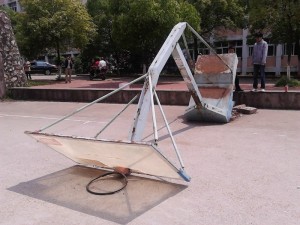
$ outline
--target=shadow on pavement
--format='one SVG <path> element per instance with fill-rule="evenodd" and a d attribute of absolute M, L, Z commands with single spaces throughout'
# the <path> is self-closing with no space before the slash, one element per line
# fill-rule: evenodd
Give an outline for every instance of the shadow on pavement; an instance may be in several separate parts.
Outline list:
<path fill-rule="evenodd" d="M 187 187 L 180 184 L 175 184 L 141 177 L 131 176 L 128 177 L 128 184 L 126 188 L 116 194 L 110 195 L 92 195 L 86 191 L 86 186 L 89 181 L 103 173 L 105 171 L 79 166 L 74 166 L 27 182 L 21 183 L 15 186 L 8 188 L 8 190 L 48 202 L 107 220 L 121 224 L 126 224 L 167 199 L 177 194 Z"/>

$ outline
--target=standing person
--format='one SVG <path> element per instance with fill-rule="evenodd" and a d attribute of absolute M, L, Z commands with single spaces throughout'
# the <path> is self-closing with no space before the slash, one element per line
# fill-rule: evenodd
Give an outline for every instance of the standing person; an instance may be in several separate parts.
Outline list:
<path fill-rule="evenodd" d="M 242 92 L 245 90 L 242 90 L 239 84 L 239 78 L 236 73 L 235 82 L 235 92 Z M 228 51 L 228 53 L 235 53 L 235 48 L 233 46 L 229 46 Z"/>
<path fill-rule="evenodd" d="M 103 57 L 102 56 L 99 62 L 99 67 L 100 71 L 106 71 L 107 67 L 107 63 Z"/>
<path fill-rule="evenodd" d="M 33 79 L 31 77 L 31 65 L 29 61 L 27 61 L 24 65 L 24 69 L 27 79 L 31 79 L 29 80 Z"/>
<path fill-rule="evenodd" d="M 73 65 L 73 60 L 72 62 L 71 56 L 68 56 L 65 61 L 65 83 L 69 82 L 70 84 L 71 82 L 71 77 Z"/>
<path fill-rule="evenodd" d="M 257 91 L 258 87 L 258 77 L 260 74 L 261 84 L 261 91 L 264 92 L 265 90 L 265 69 L 266 61 L 268 50 L 268 46 L 267 42 L 263 40 L 263 34 L 259 32 L 255 34 L 256 42 L 253 47 L 253 52 L 252 56 L 253 62 L 253 71 L 254 77 L 253 86 L 253 90 L 251 91 Z"/>
<path fill-rule="evenodd" d="M 99 66 L 100 74 L 102 80 L 105 80 L 106 78 L 107 68 L 108 70 L 107 65 L 107 63 L 103 57 L 102 56 L 99 62 Z"/>

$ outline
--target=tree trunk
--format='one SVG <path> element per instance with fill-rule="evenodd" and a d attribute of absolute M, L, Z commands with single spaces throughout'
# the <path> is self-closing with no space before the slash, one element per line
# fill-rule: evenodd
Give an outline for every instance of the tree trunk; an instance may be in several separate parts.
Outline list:
<path fill-rule="evenodd" d="M 300 42 L 299 37 L 298 35 L 296 39 L 299 41 L 296 41 L 295 46 L 295 53 L 297 56 L 298 61 L 297 72 L 297 78 L 300 78 Z"/>
<path fill-rule="evenodd" d="M 117 75 L 120 75 L 120 58 L 119 51 L 115 49 L 114 50 L 113 55 L 115 66 L 117 68 L 115 68 L 117 72 Z"/>
<path fill-rule="evenodd" d="M 292 43 L 287 43 L 287 51 L 288 55 L 287 66 L 287 78 L 289 81 L 291 77 L 290 76 L 290 67 L 291 57 Z"/>
<path fill-rule="evenodd" d="M 290 72 L 290 65 L 288 63 L 287 68 L 287 79 L 290 80 L 291 79 Z"/>
<path fill-rule="evenodd" d="M 146 74 L 147 72 L 147 66 L 144 62 L 142 65 L 143 71 L 142 69 L 142 74 Z"/>
<path fill-rule="evenodd" d="M 60 54 L 60 48 L 59 41 L 57 41 L 56 44 L 57 58 L 57 62 L 56 62 L 58 69 L 58 75 L 57 80 L 61 80 L 61 76 L 62 72 L 61 65 L 62 64 Z"/>
<path fill-rule="evenodd" d="M 1 99 L 5 96 L 6 92 L 6 88 L 4 76 L 4 67 L 1 53 L 0 55 L 0 99 Z"/>
<path fill-rule="evenodd" d="M 298 60 L 297 73 L 297 78 L 300 78 L 300 55 L 298 55 Z"/>

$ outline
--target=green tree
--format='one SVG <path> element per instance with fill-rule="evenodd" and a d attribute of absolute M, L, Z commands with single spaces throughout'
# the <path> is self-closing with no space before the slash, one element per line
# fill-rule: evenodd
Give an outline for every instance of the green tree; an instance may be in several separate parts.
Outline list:
<path fill-rule="evenodd" d="M 194 7 L 185 1 L 177 0 L 144 0 L 136 1 L 132 0 L 127 2 L 128 7 L 123 7 L 129 11 L 118 16 L 113 24 L 112 34 L 116 43 L 124 48 L 129 50 L 141 64 L 149 64 L 152 60 L 153 57 L 158 51 L 174 25 L 181 21 L 185 21 L 189 23 L 199 31 L 200 16 Z"/>
<path fill-rule="evenodd" d="M 104 56 L 108 57 L 112 54 L 115 54 L 115 45 L 112 39 L 111 33 L 113 18 L 113 13 L 118 13 L 109 7 L 113 4 L 111 0 L 88 0 L 86 4 L 87 10 L 91 16 L 93 21 L 96 26 L 97 30 L 97 35 L 93 39 L 86 47 L 83 52 L 82 57 L 83 61 L 87 62 L 91 59 L 96 56 Z"/>
<path fill-rule="evenodd" d="M 79 0 L 20 0 L 20 3 L 25 12 L 18 15 L 18 22 L 16 30 L 18 43 L 23 54 L 28 57 L 33 57 L 49 48 L 55 48 L 58 56 L 58 63 L 60 60 L 60 50 L 63 49 L 67 46 L 82 48 L 91 40 L 95 33 L 95 26 L 92 21 L 92 20 L 85 7 Z"/>
<path fill-rule="evenodd" d="M 275 43 L 287 43 L 288 64 L 288 68 L 290 65 L 292 45 L 294 44 L 296 45 L 296 53 L 298 56 L 298 69 L 300 65 L 300 50 L 299 46 L 300 34 L 300 2 L 295 0 L 254 0 L 250 2 L 250 18 L 249 16 L 252 32 L 260 30 L 269 30 L 271 39 Z M 298 70 L 298 74 L 300 77 L 300 70 Z"/>
<path fill-rule="evenodd" d="M 193 4 L 199 13 L 201 18 L 200 27 L 201 28 L 200 33 L 203 36 L 207 38 L 212 35 L 215 29 L 220 27 L 228 29 L 244 28 L 246 24 L 245 23 L 245 14 L 247 7 L 245 0 L 187 0 L 192 4 Z M 197 40 L 198 39 L 194 38 L 194 51 L 197 52 L 198 50 L 198 45 Z"/>
<path fill-rule="evenodd" d="M 137 1 L 133 0 L 88 0 L 87 5 L 88 11 L 91 15 L 95 24 L 97 24 L 98 30 L 98 36 L 89 48 L 91 52 L 95 49 L 101 52 L 110 53 L 114 54 L 114 57 L 119 61 L 120 56 L 125 54 L 130 54 L 130 58 L 137 64 L 148 63 L 159 49 L 172 28 L 177 23 L 181 21 L 187 21 L 195 28 L 199 30 L 200 19 L 198 13 L 194 7 L 186 1 L 180 0 L 141 0 Z M 96 48 L 91 47 L 96 45 Z M 92 53 L 97 54 L 97 52 Z"/>
<path fill-rule="evenodd" d="M 17 23 L 17 12 L 13 10 L 9 7 L 5 5 L 1 5 L 3 6 L 0 6 L 0 10 L 6 12 L 7 16 L 10 18 L 12 26 L 13 26 L 14 29 L 14 27 Z"/>
<path fill-rule="evenodd" d="M 246 2 L 242 0 L 189 0 L 189 2 L 193 4 L 198 11 L 201 17 L 201 24 L 200 22 L 201 32 L 199 32 L 203 35 L 209 34 L 215 29 L 219 27 L 223 27 L 231 29 L 236 28 L 244 28 L 245 24 L 244 20 L 246 8 Z"/>

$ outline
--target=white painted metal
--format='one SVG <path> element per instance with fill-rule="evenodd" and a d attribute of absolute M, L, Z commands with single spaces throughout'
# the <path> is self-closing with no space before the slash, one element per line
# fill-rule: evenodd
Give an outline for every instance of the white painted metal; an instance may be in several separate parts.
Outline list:
<path fill-rule="evenodd" d="M 121 115 L 121 113 L 125 111 L 130 105 L 131 104 L 137 99 L 138 95 L 137 95 L 131 100 L 130 101 L 118 114 L 116 114 L 101 130 L 93 137 L 96 138 L 97 138 L 107 127 Z"/>
<path fill-rule="evenodd" d="M 180 172 L 183 168 L 178 168 L 162 154 L 156 146 L 145 142 L 134 143 L 122 141 L 103 140 L 92 139 L 77 137 L 57 135 L 51 135 L 40 133 L 31 133 L 27 133 L 40 142 L 48 146 L 58 152 L 66 156 L 77 163 L 87 166 L 99 168 L 110 169 L 120 166 L 131 169 L 133 173 L 150 175 L 173 179 L 182 179 Z"/>
<path fill-rule="evenodd" d="M 85 109 L 99 102 L 116 93 L 121 90 L 125 89 L 126 88 L 132 84 L 135 83 L 140 80 L 145 78 L 149 74 L 144 74 L 144 75 L 136 79 L 113 91 L 109 93 L 104 96 L 101 97 L 86 105 L 67 115 L 51 124 L 37 131 L 40 132 L 41 132 L 51 127 L 68 118 Z"/>
<path fill-rule="evenodd" d="M 29 132 L 29 134 L 75 161 L 84 164 L 110 168 L 117 166 L 124 166 L 142 173 L 157 176 L 165 176 L 171 178 L 181 178 L 186 181 L 190 181 L 190 177 L 184 172 L 184 165 L 178 150 L 177 146 L 155 90 L 159 76 L 168 59 L 172 55 L 187 86 L 192 95 L 195 105 L 188 108 L 195 108 L 200 111 L 205 113 L 209 113 L 214 117 L 224 117 L 227 112 L 216 106 L 204 101 L 188 64 L 178 43 L 181 36 L 187 49 L 187 43 L 184 34 L 187 25 L 195 35 L 216 54 L 214 50 L 209 46 L 199 34 L 185 22 L 177 24 L 172 30 L 160 50 L 151 64 L 147 73 L 131 82 L 92 102 L 46 127 L 36 132 Z M 128 142 L 100 140 L 96 139 L 99 134 L 124 111 L 135 98 L 97 134 L 93 139 L 73 137 L 66 137 L 55 135 L 43 134 L 40 132 L 46 129 L 98 102 L 104 99 L 134 83 L 146 77 L 144 84 L 139 100 Z M 156 99 L 161 112 L 172 142 L 173 146 L 181 167 L 178 168 L 166 158 L 163 155 L 159 150 L 157 145 L 158 136 L 154 103 L 154 96 Z M 152 116 L 155 143 L 150 144 L 141 143 L 149 111 L 152 111 Z M 232 68 L 218 55 L 217 56 L 232 72 Z M 157 163 L 161 164 L 158 166 L 152 166 Z"/>
<path fill-rule="evenodd" d="M 228 117 L 228 112 L 216 106 L 203 101 L 197 85 L 194 79 L 191 71 L 186 60 L 178 43 L 180 37 L 183 37 L 184 44 L 186 45 L 186 43 L 184 32 L 187 26 L 195 36 L 203 42 L 220 61 L 224 63 L 229 70 L 233 73 L 234 72 L 232 69 L 223 58 L 216 54 L 215 50 L 187 23 L 183 22 L 184 23 L 179 23 L 173 28 L 168 37 L 162 46 L 160 50 L 151 64 L 148 71 L 151 81 L 153 89 L 155 89 L 159 76 L 163 68 L 172 53 L 172 55 L 187 85 L 190 92 L 195 103 L 195 108 L 199 109 L 204 108 L 212 115 L 212 119 L 214 114 L 220 117 Z M 145 81 L 142 94 L 140 97 L 135 119 L 133 123 L 132 130 L 128 138 L 132 141 L 141 141 L 143 137 L 143 134 L 151 104 L 152 95 L 149 89 L 149 81 Z"/>
<path fill-rule="evenodd" d="M 197 107 L 201 108 L 202 106 L 202 98 L 197 86 L 197 85 L 193 77 L 192 73 L 184 56 L 179 44 L 177 42 L 176 46 L 177 47 L 173 50 L 172 55 L 179 70 L 189 90 L 192 94 L 192 96 L 194 100 L 196 103 Z"/>
<path fill-rule="evenodd" d="M 156 120 L 156 115 L 154 106 L 153 93 L 154 90 L 151 79 L 151 76 L 148 77 L 149 81 L 149 87 L 150 95 L 151 105 L 152 117 L 153 127 L 154 135 L 155 143 L 157 143 L 158 137 L 157 127 Z"/>
<path fill-rule="evenodd" d="M 170 56 L 178 41 L 183 33 L 185 29 L 187 24 L 186 22 L 182 22 L 175 25 L 153 61 L 149 67 L 148 72 L 152 79 L 152 84 L 155 89 L 159 76 L 162 70 Z M 138 107 L 133 127 L 132 132 L 130 135 L 130 141 L 138 141 L 142 140 L 142 137 L 149 111 L 151 102 L 150 98 L 149 83 L 146 81 L 144 85 L 144 91 L 141 96 L 139 102 L 139 107 Z"/>
<path fill-rule="evenodd" d="M 177 145 L 175 141 L 171 130 L 169 124 L 167 120 L 164 112 L 160 103 L 160 101 L 155 90 L 154 89 L 154 94 L 160 110 L 166 126 L 169 134 L 175 151 L 179 161 L 182 168 L 184 168 L 184 165 L 178 149 Z"/>
<path fill-rule="evenodd" d="M 187 55 L 188 59 L 188 61 L 192 61 L 192 58 L 190 54 L 187 42 L 184 32 L 182 35 L 183 40 Z M 189 66 L 191 66 L 190 64 Z M 189 62 L 188 63 L 189 65 Z"/>

